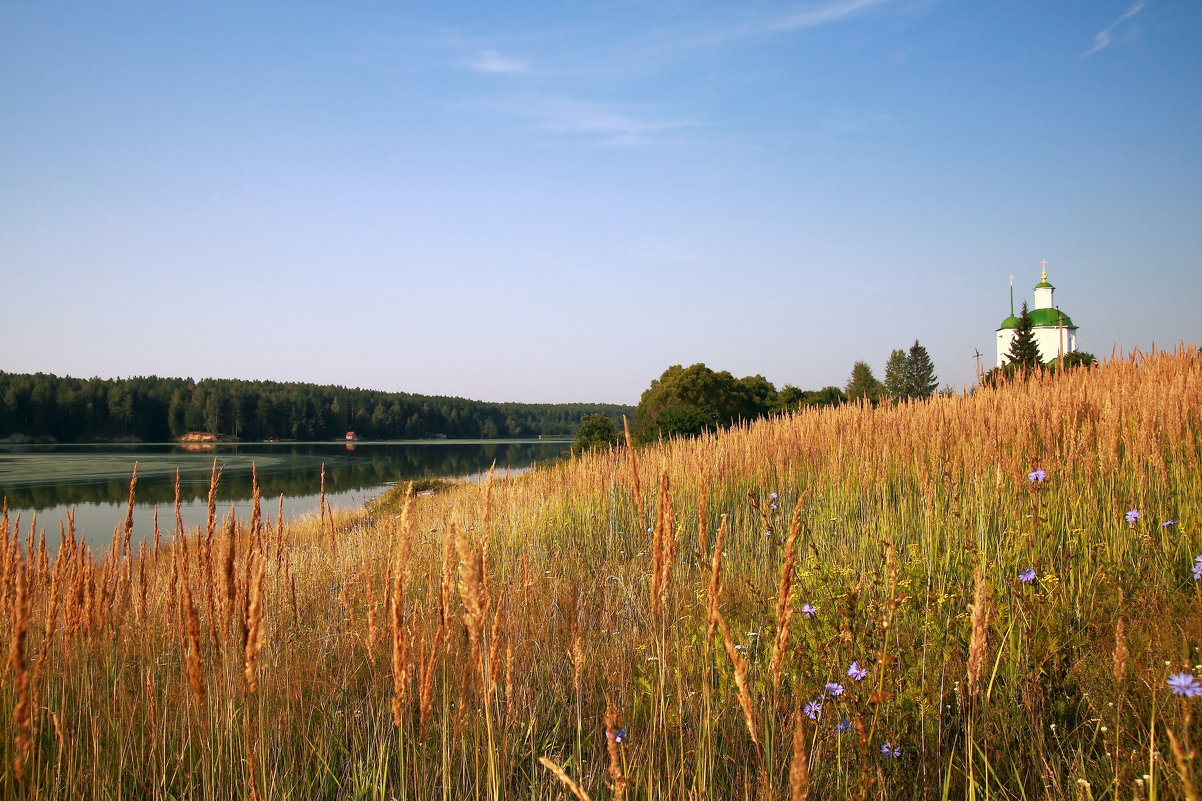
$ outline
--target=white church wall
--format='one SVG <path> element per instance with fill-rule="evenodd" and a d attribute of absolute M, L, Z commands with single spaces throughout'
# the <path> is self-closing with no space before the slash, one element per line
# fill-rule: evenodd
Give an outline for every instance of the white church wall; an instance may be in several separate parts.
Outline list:
<path fill-rule="evenodd" d="M 1042 359 L 1045 363 L 1056 359 L 1059 355 L 1072 352 L 1077 349 L 1076 334 L 1073 329 L 1067 329 L 1040 327 L 1034 327 L 1033 336 L 1038 347 Z M 1013 329 L 1004 329 L 997 332 L 996 337 L 996 366 L 1001 367 L 1008 361 L 1007 355 L 1017 332 Z"/>
<path fill-rule="evenodd" d="M 997 343 L 996 366 L 1001 367 L 1006 361 L 1006 354 L 1009 352 L 1015 333 L 1014 329 L 1003 329 L 997 332 Z"/>
<path fill-rule="evenodd" d="M 1052 360 L 1063 354 L 1067 354 L 1076 350 L 1076 335 L 1073 329 L 1048 328 L 1046 329 L 1036 329 L 1040 349 L 1045 362 Z"/>

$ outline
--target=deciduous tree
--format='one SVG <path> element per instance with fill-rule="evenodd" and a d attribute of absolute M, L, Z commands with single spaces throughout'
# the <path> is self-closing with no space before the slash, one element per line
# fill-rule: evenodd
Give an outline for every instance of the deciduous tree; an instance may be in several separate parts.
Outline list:
<path fill-rule="evenodd" d="M 701 362 L 685 368 L 680 365 L 670 366 L 642 395 L 637 412 L 639 438 L 646 442 L 664 436 L 691 436 L 739 421 L 759 418 L 769 413 L 778 403 L 777 391 L 771 383 L 759 375 L 736 379 L 727 371 L 715 372 Z"/>
<path fill-rule="evenodd" d="M 592 414 L 584 417 L 576 430 L 575 439 L 571 448 L 573 455 L 577 455 L 583 452 L 611 447 L 619 441 L 619 435 L 616 427 L 610 419 L 600 414 Z"/>
<path fill-rule="evenodd" d="M 884 388 L 889 397 L 896 402 L 905 399 L 908 395 L 909 375 L 909 361 L 905 350 L 895 349 L 891 353 L 885 369 Z"/>
<path fill-rule="evenodd" d="M 862 360 L 855 363 L 845 391 L 848 399 L 853 401 L 860 400 L 867 400 L 872 403 L 877 404 L 884 394 L 884 388 L 880 381 L 876 379 L 869 365 Z"/>

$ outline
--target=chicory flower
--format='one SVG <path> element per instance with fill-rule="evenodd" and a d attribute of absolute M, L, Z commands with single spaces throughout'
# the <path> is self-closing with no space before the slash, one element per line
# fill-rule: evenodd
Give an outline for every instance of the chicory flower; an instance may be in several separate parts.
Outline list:
<path fill-rule="evenodd" d="M 1174 694 L 1186 697 L 1193 697 L 1202 696 L 1202 684 L 1191 674 L 1184 672 L 1180 672 L 1169 677 L 1167 683 Z"/>

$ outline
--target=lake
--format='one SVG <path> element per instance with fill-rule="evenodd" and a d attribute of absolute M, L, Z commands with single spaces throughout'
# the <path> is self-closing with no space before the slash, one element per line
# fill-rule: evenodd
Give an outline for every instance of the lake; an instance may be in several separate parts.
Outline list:
<path fill-rule="evenodd" d="M 109 545 L 114 528 L 123 522 L 133 466 L 138 465 L 133 539 L 135 551 L 139 541 L 153 538 L 153 514 L 157 504 L 162 535 L 169 538 L 175 527 L 173 506 L 175 473 L 179 471 L 181 487 L 181 513 L 187 531 L 206 522 L 209 477 L 214 458 L 222 472 L 217 498 L 218 514 L 227 515 L 232 506 L 240 517 L 249 520 L 251 505 L 251 469 L 256 469 L 264 512 L 275 519 L 281 493 L 284 497 L 285 519 L 318 511 L 321 471 L 324 464 L 326 498 L 335 509 L 357 508 L 399 482 L 428 478 L 479 478 L 495 461 L 497 474 L 524 472 L 536 463 L 558 459 L 567 454 L 571 440 L 429 440 L 394 442 L 344 442 L 201 444 L 0 445 L 0 496 L 7 499 L 10 521 L 21 515 L 23 538 L 36 512 L 39 528 L 46 528 L 48 543 L 57 544 L 59 521 L 65 521 L 68 508 L 75 508 L 76 531 L 95 549 Z"/>

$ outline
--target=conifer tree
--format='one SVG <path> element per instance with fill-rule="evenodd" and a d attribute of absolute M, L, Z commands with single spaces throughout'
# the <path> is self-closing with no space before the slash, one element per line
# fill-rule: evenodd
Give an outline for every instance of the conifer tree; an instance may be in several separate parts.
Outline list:
<path fill-rule="evenodd" d="M 1032 369 L 1043 365 L 1039 349 L 1034 337 L 1033 324 L 1025 301 L 1021 308 L 1021 313 L 1019 317 L 1019 324 L 1007 354 L 1007 362 L 1021 369 Z"/>
<path fill-rule="evenodd" d="M 938 378 L 928 352 L 916 339 L 907 356 L 907 397 L 925 399 L 933 395 L 938 386 Z"/>

